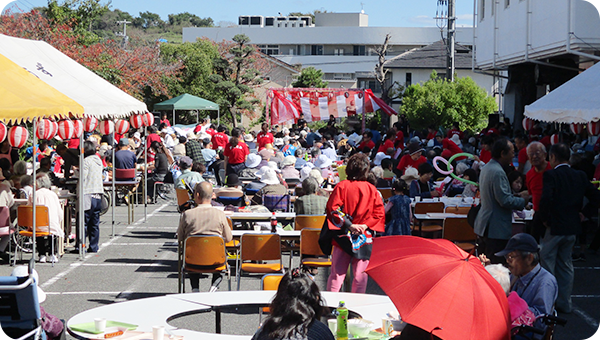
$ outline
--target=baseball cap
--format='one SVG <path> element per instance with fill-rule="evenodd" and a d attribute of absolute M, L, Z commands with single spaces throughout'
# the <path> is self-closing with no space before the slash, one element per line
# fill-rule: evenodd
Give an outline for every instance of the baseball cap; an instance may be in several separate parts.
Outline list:
<path fill-rule="evenodd" d="M 124 137 L 120 139 L 118 144 L 121 148 L 123 146 L 128 146 L 129 144 L 129 142 L 128 138 L 124 138 Z"/>
<path fill-rule="evenodd" d="M 497 256 L 504 256 L 516 250 L 528 252 L 533 253 L 539 251 L 539 247 L 535 239 L 531 235 L 524 233 L 519 233 L 510 238 L 504 250 L 503 250 L 494 254 Z"/>

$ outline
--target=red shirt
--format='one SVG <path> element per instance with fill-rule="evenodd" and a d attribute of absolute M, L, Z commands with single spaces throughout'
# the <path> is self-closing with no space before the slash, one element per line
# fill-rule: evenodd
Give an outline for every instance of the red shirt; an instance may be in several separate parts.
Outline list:
<path fill-rule="evenodd" d="M 360 151 L 361 151 L 366 147 L 370 150 L 372 150 L 375 146 L 374 142 L 371 140 L 370 140 L 367 142 L 364 141 L 359 144 L 358 149 Z"/>
<path fill-rule="evenodd" d="M 69 139 L 67 143 L 68 148 L 72 149 L 76 149 L 79 147 L 80 143 L 80 139 L 78 138 L 71 138 L 73 139 Z"/>
<path fill-rule="evenodd" d="M 499 135 L 499 131 L 498 130 L 494 128 L 490 128 L 486 133 L 488 135 L 494 134 Z"/>
<path fill-rule="evenodd" d="M 548 150 L 551 145 L 551 136 L 547 135 L 540 140 L 540 143 L 544 144 L 544 145 Z"/>
<path fill-rule="evenodd" d="M 518 157 L 518 161 L 519 165 L 524 164 L 528 161 L 528 157 L 526 147 L 525 147 L 520 150 L 519 149 Z"/>
<path fill-rule="evenodd" d="M 404 142 L 404 135 L 402 131 L 398 131 L 396 135 L 396 136 L 395 140 L 402 140 L 403 144 Z"/>
<path fill-rule="evenodd" d="M 534 211 L 537 211 L 542 194 L 543 188 L 543 176 L 544 172 L 551 169 L 550 163 L 548 161 L 546 168 L 541 172 L 537 172 L 533 166 L 526 174 L 526 184 L 529 192 L 532 197 L 533 207 Z"/>
<path fill-rule="evenodd" d="M 242 163 L 246 160 L 246 156 L 249 154 L 249 150 L 246 144 L 240 141 L 239 141 L 237 145 L 234 147 L 229 143 L 226 144 L 224 151 L 224 156 L 228 157 L 228 164 L 238 164 Z"/>
<path fill-rule="evenodd" d="M 172 126 L 171 125 L 168 119 L 163 119 L 165 120 L 160 120 L 159 123 L 159 125 L 163 123 L 168 127 Z"/>
<path fill-rule="evenodd" d="M 405 173 L 404 172 L 408 166 L 410 166 L 416 169 L 423 163 L 427 162 L 427 161 L 426 157 L 422 156 L 418 159 L 415 162 L 411 157 L 411 156 L 407 154 L 402 157 L 397 167 L 397 169 L 401 171 L 403 175 Z"/>
<path fill-rule="evenodd" d="M 208 128 L 204 131 L 211 136 L 215 136 L 213 135 L 217 133 L 214 129 L 210 128 Z"/>
<path fill-rule="evenodd" d="M 200 132 L 202 129 L 203 125 L 199 124 L 195 127 L 195 128 L 193 132 L 196 133 Z"/>
<path fill-rule="evenodd" d="M 484 149 L 481 149 L 479 159 L 480 157 L 480 160 L 487 164 L 491 159 L 491 152 Z"/>
<path fill-rule="evenodd" d="M 228 136 L 224 133 L 222 132 L 218 132 L 213 135 L 211 140 L 212 144 L 212 149 L 217 150 L 219 146 L 223 148 L 225 148 L 225 147 L 229 141 L 229 140 Z"/>
<path fill-rule="evenodd" d="M 382 144 L 381 144 L 378 150 L 378 152 L 386 152 L 388 148 L 394 148 L 394 142 L 391 141 L 393 140 L 388 139 Z"/>
<path fill-rule="evenodd" d="M 449 130 L 446 137 L 450 139 L 454 134 L 459 135 L 460 140 L 462 140 L 464 135 L 462 131 L 452 128 L 454 129 Z"/>
<path fill-rule="evenodd" d="M 335 226 L 332 222 L 332 212 L 339 208 L 346 214 L 351 216 L 354 224 L 366 224 L 372 230 L 383 232 L 385 229 L 385 213 L 383 203 L 375 187 L 371 184 L 365 181 L 361 181 L 343 180 L 336 185 L 328 200 L 326 208 L 329 228 L 333 230 L 339 230 L 340 228 Z"/>
<path fill-rule="evenodd" d="M 264 133 L 261 131 L 257 136 L 257 142 L 259 149 L 263 149 L 266 144 L 272 144 L 274 143 L 274 139 L 273 134 L 269 132 L 265 133 Z"/>
<path fill-rule="evenodd" d="M 427 137 L 427 141 L 428 140 L 434 139 L 437 134 L 437 132 L 435 131 L 431 132 L 430 132 Z"/>

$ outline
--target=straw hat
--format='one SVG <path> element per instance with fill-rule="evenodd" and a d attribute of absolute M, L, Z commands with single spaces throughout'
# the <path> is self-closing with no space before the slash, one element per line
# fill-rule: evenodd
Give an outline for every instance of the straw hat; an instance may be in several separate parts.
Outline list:
<path fill-rule="evenodd" d="M 249 154 L 245 162 L 246 167 L 249 168 L 254 168 L 258 166 L 262 159 L 260 155 L 252 153 L 250 154 Z"/>
<path fill-rule="evenodd" d="M 37 288 L 38 302 L 41 303 L 45 301 L 46 299 L 46 295 L 44 291 L 39 287 L 40 282 L 39 281 L 39 277 L 37 272 L 34 268 L 32 271 L 32 275 L 35 282 Z M 29 275 L 28 266 L 26 265 L 21 265 L 14 268 L 10 276 L 17 277 L 28 277 Z"/>
<path fill-rule="evenodd" d="M 186 135 L 187 139 L 190 140 L 196 140 L 198 138 L 194 132 L 193 131 L 189 131 Z"/>
<path fill-rule="evenodd" d="M 287 156 L 282 160 L 281 165 L 282 168 L 286 166 L 295 165 L 296 161 L 296 157 L 290 155 L 288 156 Z"/>
<path fill-rule="evenodd" d="M 245 142 L 253 142 L 254 140 L 254 138 L 252 134 L 245 134 L 243 138 Z"/>
<path fill-rule="evenodd" d="M 415 168 L 410 166 L 406 168 L 404 175 L 401 176 L 401 179 L 408 183 L 410 181 L 419 179 L 418 170 Z"/>
<path fill-rule="evenodd" d="M 332 162 L 326 155 L 320 155 L 315 161 L 314 163 L 315 167 L 322 168 L 326 168 L 330 166 L 331 166 Z"/>
<path fill-rule="evenodd" d="M 267 166 L 263 166 L 256 174 L 256 176 L 260 178 L 260 182 L 264 183 L 268 185 L 273 185 L 278 184 L 280 183 L 278 178 L 274 170 L 271 168 Z"/>

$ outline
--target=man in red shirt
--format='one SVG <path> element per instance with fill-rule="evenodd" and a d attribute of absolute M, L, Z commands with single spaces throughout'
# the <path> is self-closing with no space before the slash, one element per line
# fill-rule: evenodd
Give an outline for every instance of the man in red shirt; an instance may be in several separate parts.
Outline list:
<path fill-rule="evenodd" d="M 274 138 L 273 134 L 268 131 L 268 125 L 267 123 L 263 123 L 261 127 L 261 131 L 257 136 L 256 140 L 257 138 L 258 149 L 259 151 L 263 149 L 266 144 L 273 144 L 274 142 Z"/>
<path fill-rule="evenodd" d="M 418 143 L 411 143 L 408 147 L 409 153 L 403 156 L 398 164 L 397 169 L 403 174 L 407 167 L 410 166 L 418 170 L 419 165 L 423 163 L 427 162 L 426 157 L 422 156 L 423 149 L 421 147 Z"/>
<path fill-rule="evenodd" d="M 363 135 L 362 141 L 361 142 L 358 147 L 359 152 L 364 150 L 364 148 L 368 148 L 370 153 L 370 151 L 376 146 L 372 140 L 373 135 L 371 131 L 366 131 Z"/>
<path fill-rule="evenodd" d="M 463 140 L 464 135 L 462 131 L 459 128 L 459 123 L 454 121 L 452 129 L 448 131 L 447 136 L 447 138 L 451 139 L 453 135 L 459 135 L 460 140 Z"/>
<path fill-rule="evenodd" d="M 228 142 L 229 142 L 229 138 L 228 137 L 225 133 L 225 126 L 221 125 L 222 126 L 219 126 L 217 130 L 218 132 L 213 135 L 211 140 L 213 149 L 216 150 L 220 148 L 224 149 Z"/>
<path fill-rule="evenodd" d="M 532 142 L 526 148 L 528 157 L 532 167 L 526 174 L 526 183 L 528 191 L 531 196 L 533 205 L 533 211 L 538 212 L 539 204 L 543 191 L 543 178 L 544 172 L 551 169 L 550 163 L 546 159 L 546 148 L 541 142 Z M 532 233 L 534 237 L 543 236 L 545 228 L 536 213 L 533 219 L 533 228 Z"/>

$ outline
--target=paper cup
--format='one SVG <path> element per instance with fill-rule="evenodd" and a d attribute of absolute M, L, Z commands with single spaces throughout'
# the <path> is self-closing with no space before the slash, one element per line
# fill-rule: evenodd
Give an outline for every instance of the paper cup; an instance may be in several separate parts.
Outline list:
<path fill-rule="evenodd" d="M 337 319 L 328 319 L 328 326 L 331 332 L 335 335 L 337 331 Z"/>
<path fill-rule="evenodd" d="M 415 202 L 420 202 L 421 201 L 421 197 L 419 196 L 415 196 Z"/>
<path fill-rule="evenodd" d="M 95 326 L 95 330 L 98 332 L 104 332 L 106 328 L 106 319 L 104 318 L 95 318 L 94 320 Z"/>
<path fill-rule="evenodd" d="M 253 226 L 255 232 L 260 232 L 261 230 L 261 226 L 259 224 L 255 223 Z"/>
<path fill-rule="evenodd" d="M 164 340 L 164 330 L 165 332 L 164 326 L 153 326 L 152 331 L 153 336 L 153 340 Z"/>

